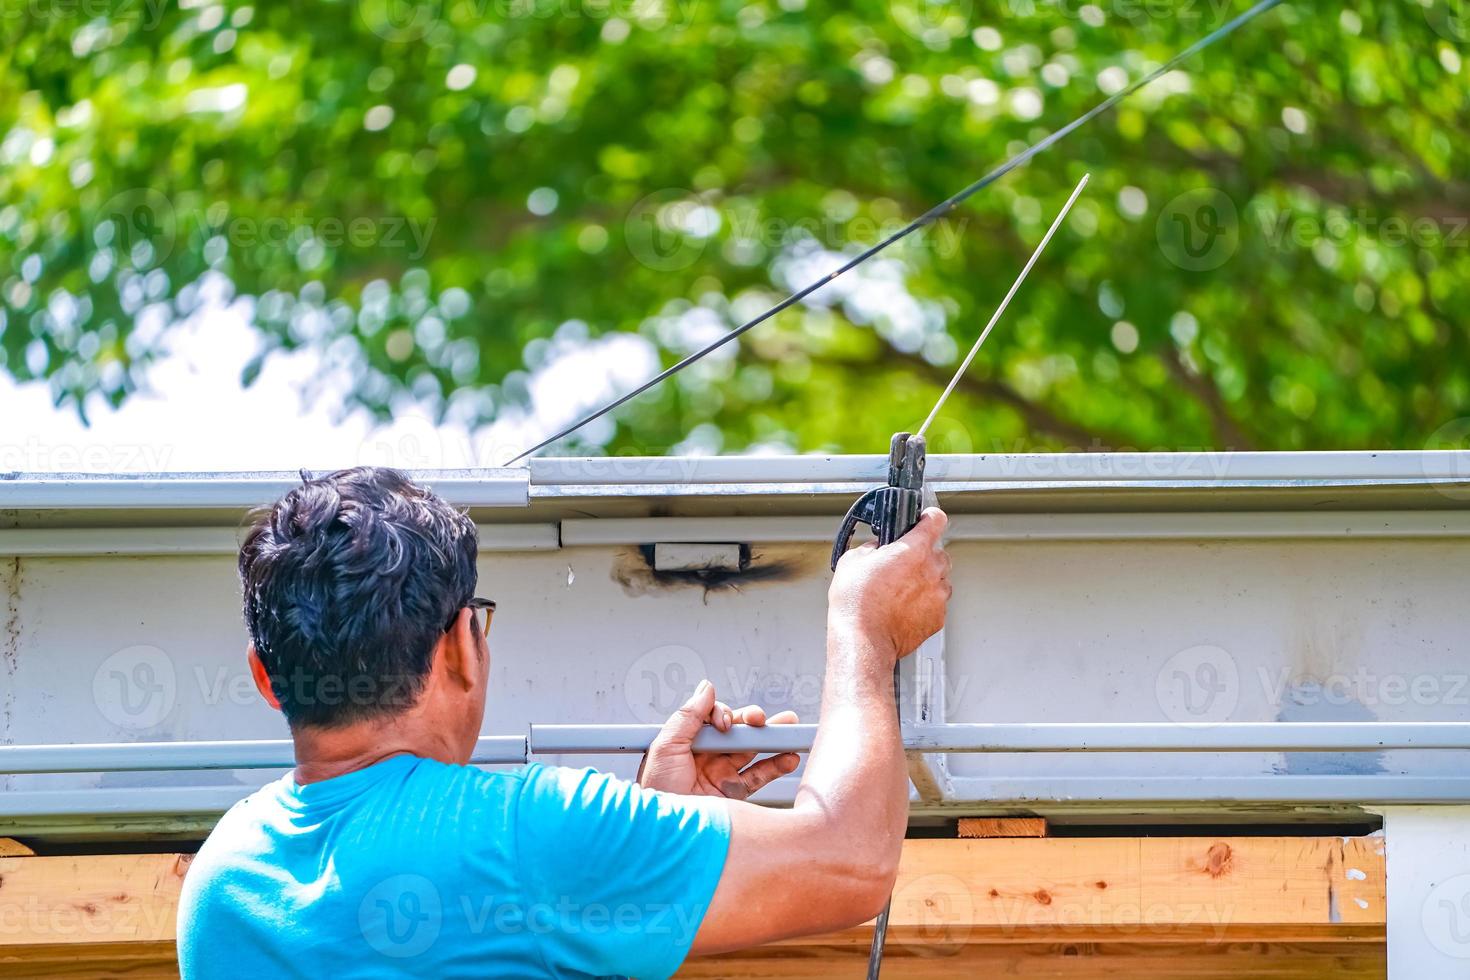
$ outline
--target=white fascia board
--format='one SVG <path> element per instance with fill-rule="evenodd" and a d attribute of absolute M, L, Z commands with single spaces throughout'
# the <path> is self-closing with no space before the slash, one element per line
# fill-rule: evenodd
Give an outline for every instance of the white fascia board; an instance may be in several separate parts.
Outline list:
<path fill-rule="evenodd" d="M 243 529 L 213 526 L 145 528 L 117 527 L 91 528 L 34 528 L 0 529 L 0 556 L 45 558 L 54 557 L 232 556 L 238 553 Z M 556 523 L 524 524 L 478 524 L 480 552 L 522 552 L 555 550 L 561 547 Z"/>

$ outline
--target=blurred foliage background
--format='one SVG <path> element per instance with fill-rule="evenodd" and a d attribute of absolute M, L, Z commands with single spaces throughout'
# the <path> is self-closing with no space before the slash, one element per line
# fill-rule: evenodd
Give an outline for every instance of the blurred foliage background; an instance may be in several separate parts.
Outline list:
<path fill-rule="evenodd" d="M 244 302 L 262 338 L 259 356 L 239 368 L 248 381 L 275 350 L 311 347 L 352 384 L 349 405 L 387 414 L 411 404 L 472 427 L 525 408 L 557 363 L 588 357 L 625 388 L 824 272 L 1246 8 L 1228 0 L 888 0 L 330 0 L 261 3 L 147 0 L 0 0 L 0 368 L 21 379 L 47 378 L 58 402 L 89 413 L 134 391 L 175 323 L 208 302 Z M 1079 176 L 1094 179 L 935 428 L 938 451 L 1141 448 L 1319 449 L 1458 445 L 1470 428 L 1470 204 L 1466 10 L 1457 0 L 1295 1 L 1274 9 L 879 259 L 559 448 L 565 451 L 885 450 L 889 432 L 919 421 Z M 566 418 L 613 390 L 581 381 L 562 393 Z"/>

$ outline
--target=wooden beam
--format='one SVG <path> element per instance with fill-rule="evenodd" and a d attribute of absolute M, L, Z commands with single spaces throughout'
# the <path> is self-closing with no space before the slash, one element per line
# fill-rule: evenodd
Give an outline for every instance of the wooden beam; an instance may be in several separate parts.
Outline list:
<path fill-rule="evenodd" d="M 895 977 L 994 975 L 1069 978 L 1120 976 L 1193 980 L 1218 977 L 1357 978 L 1381 976 L 1386 911 L 1383 838 L 1297 837 L 1065 838 L 913 839 L 905 844 L 888 936 Z M 0 891 L 11 919 L 0 932 L 0 976 L 96 976 L 84 962 L 129 962 L 137 966 L 107 975 L 155 976 L 173 938 L 179 890 L 191 856 L 171 854 L 0 858 Z M 870 927 L 788 942 L 731 957 L 691 962 L 684 975 L 695 977 L 819 977 L 855 969 L 871 938 Z"/>
<path fill-rule="evenodd" d="M 30 847 L 12 838 L 0 837 L 0 857 L 31 856 L 35 853 Z"/>
<path fill-rule="evenodd" d="M 1384 925 L 1387 912 L 1385 840 L 1382 836 L 1342 838 L 1342 847 L 1333 888 L 1334 907 L 1339 922 Z"/>
<path fill-rule="evenodd" d="M 0 896 L 6 921 L 0 924 L 0 954 L 13 947 L 148 943 L 173 940 L 180 888 L 192 854 L 119 854 L 57 857 L 0 857 Z"/>
<path fill-rule="evenodd" d="M 1046 837 L 1048 832 L 1046 819 L 1041 817 L 1012 817 L 1008 818 L 959 818 L 957 829 L 957 837 L 964 839 L 1035 837 Z"/>
<path fill-rule="evenodd" d="M 1385 920 L 1383 904 L 1384 866 L 1380 838 L 1348 845 L 1339 837 L 1029 838 L 966 840 L 911 840 L 905 845 L 889 929 L 899 942 L 1033 941 L 1054 932 L 1131 941 L 1167 941 L 1172 934 L 1191 941 L 1199 937 L 1326 940 L 1336 936 L 1348 941 L 1381 939 Z"/>
<path fill-rule="evenodd" d="M 100 978 L 134 980 L 177 980 L 179 974 L 174 941 L 151 942 L 41 945 L 7 949 L 0 946 L 0 978 L 19 980 L 96 980 Z"/>
<path fill-rule="evenodd" d="M 924 955 L 912 949 L 889 947 L 881 974 L 885 980 L 952 980 L 999 977 L 1011 980 L 1300 980 L 1385 980 L 1387 954 L 1383 944 L 1327 943 L 1302 945 L 1276 942 L 1183 945 L 1056 943 L 957 946 L 943 955 Z M 814 947 L 774 952 L 769 947 L 740 953 L 690 959 L 679 972 L 680 980 L 822 980 L 863 977 L 867 946 Z"/>

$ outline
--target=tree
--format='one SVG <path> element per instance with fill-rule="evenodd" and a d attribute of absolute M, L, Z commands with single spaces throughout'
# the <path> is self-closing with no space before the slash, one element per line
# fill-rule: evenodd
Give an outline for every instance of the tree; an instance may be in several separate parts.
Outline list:
<path fill-rule="evenodd" d="M 4 369 L 20 379 L 48 377 L 59 403 L 121 402 L 139 382 L 170 322 L 195 310 L 212 287 L 247 297 L 268 352 L 310 344 L 354 377 L 354 399 L 383 414 L 409 394 L 431 410 L 474 425 L 525 403 L 535 369 L 580 345 L 621 342 L 622 377 L 665 364 L 909 219 L 1245 8 L 1227 0 L 1008 0 L 997 9 L 944 0 L 465 0 L 172 5 L 157 0 L 24 0 L 0 19 L 0 340 Z M 1463 439 L 1470 410 L 1470 191 L 1462 159 L 1470 138 L 1463 53 L 1470 29 L 1446 0 L 1336 4 L 1286 3 L 1159 81 L 813 302 L 789 311 L 562 449 L 656 452 L 782 444 L 801 450 L 882 451 L 889 431 L 917 423 L 1081 173 L 1094 179 L 933 431 L 936 449 L 972 451 L 1059 448 L 1413 448 Z"/>

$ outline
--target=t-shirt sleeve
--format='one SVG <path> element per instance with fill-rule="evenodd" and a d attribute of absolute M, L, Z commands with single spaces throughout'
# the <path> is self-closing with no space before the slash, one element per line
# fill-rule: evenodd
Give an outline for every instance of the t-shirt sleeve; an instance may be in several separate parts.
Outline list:
<path fill-rule="evenodd" d="M 729 846 L 730 828 L 724 801 L 659 793 L 597 771 L 534 766 L 526 770 L 516 814 L 517 862 L 527 890 L 527 924 L 540 941 L 546 964 L 554 976 L 573 971 L 594 976 L 625 975 L 650 980 L 671 976 L 686 957 L 721 876 Z"/>

